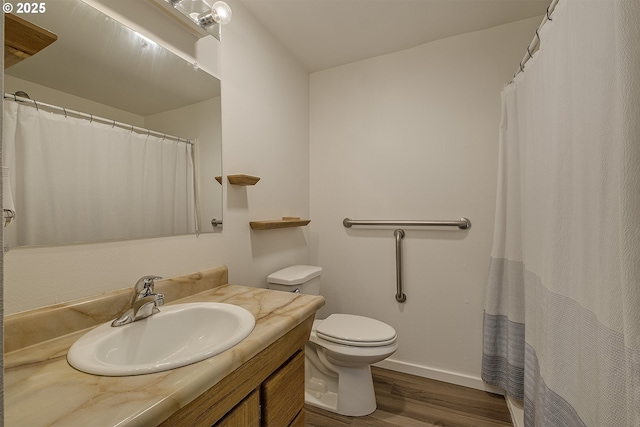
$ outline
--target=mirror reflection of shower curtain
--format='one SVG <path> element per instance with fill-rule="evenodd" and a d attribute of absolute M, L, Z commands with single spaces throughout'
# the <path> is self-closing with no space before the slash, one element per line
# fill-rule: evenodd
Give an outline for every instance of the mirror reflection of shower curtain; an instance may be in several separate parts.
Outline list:
<path fill-rule="evenodd" d="M 139 238 L 194 233 L 196 229 L 193 161 L 191 144 L 138 133 L 104 124 L 38 110 L 31 105 L 5 100 L 3 137 L 5 165 L 10 166 L 17 216 L 13 226 L 5 229 L 5 242 L 10 246 L 51 245 L 90 241 Z"/>

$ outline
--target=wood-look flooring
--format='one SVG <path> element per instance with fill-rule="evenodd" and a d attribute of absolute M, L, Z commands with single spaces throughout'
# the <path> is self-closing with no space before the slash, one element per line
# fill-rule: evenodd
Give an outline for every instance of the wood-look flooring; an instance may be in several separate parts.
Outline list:
<path fill-rule="evenodd" d="M 498 427 L 513 426 L 508 408 L 503 396 L 465 387 L 379 368 L 372 366 L 372 371 L 377 403 L 377 410 L 368 416 L 360 417 L 347 417 L 306 405 L 306 427 L 339 427 L 343 426 L 368 427 L 415 427 Z"/>

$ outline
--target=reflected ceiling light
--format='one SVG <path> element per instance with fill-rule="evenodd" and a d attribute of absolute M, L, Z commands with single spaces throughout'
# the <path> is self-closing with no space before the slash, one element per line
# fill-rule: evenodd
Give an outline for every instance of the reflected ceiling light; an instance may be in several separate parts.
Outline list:
<path fill-rule="evenodd" d="M 192 21 L 205 30 L 209 30 L 217 24 L 224 25 L 228 24 L 231 20 L 232 15 L 232 11 L 228 4 L 223 1 L 216 1 L 211 7 L 206 0 L 164 0 L 183 14 L 189 17 Z"/>
<path fill-rule="evenodd" d="M 150 45 L 154 46 L 157 46 L 157 43 L 153 40 L 141 34 L 136 31 L 134 31 L 134 34 L 142 40 L 143 47 L 144 46 Z"/>

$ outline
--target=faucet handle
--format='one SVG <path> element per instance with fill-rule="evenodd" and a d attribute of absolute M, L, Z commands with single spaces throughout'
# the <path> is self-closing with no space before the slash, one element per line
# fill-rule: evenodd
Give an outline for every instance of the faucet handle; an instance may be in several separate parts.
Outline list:
<path fill-rule="evenodd" d="M 162 277 L 153 275 L 144 276 L 137 281 L 134 288 L 135 294 L 138 295 L 142 294 L 141 297 L 145 297 L 152 293 L 154 289 L 154 281 L 157 280 L 162 279 Z"/>

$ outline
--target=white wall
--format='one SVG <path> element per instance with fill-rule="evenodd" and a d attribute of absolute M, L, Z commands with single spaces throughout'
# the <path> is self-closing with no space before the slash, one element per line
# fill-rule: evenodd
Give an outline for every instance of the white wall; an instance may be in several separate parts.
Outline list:
<path fill-rule="evenodd" d="M 210 40 L 189 44 L 181 40 L 181 56 L 194 57 L 201 66 L 213 69 L 222 80 L 223 174 L 244 173 L 261 176 L 261 180 L 254 188 L 232 187 L 224 182 L 224 229 L 222 233 L 120 242 L 41 248 L 12 249 L 4 255 L 4 278 L 5 314 L 12 313 L 130 286 L 142 275 L 153 274 L 170 277 L 222 265 L 229 266 L 231 283 L 265 287 L 267 274 L 286 265 L 308 261 L 307 229 L 296 229 L 254 232 L 249 229 L 248 220 L 268 219 L 291 215 L 309 217 L 308 152 L 308 74 L 293 61 L 241 4 L 231 0 L 234 21 L 223 30 L 223 42 L 218 49 Z M 136 30 L 160 41 L 168 28 L 162 20 L 151 20 L 146 13 L 144 17 L 128 16 L 134 23 L 144 18 L 145 26 Z"/>
<path fill-rule="evenodd" d="M 480 379 L 483 297 L 492 240 L 497 172 L 497 151 L 501 88 L 510 80 L 541 18 L 536 18 L 446 39 L 403 51 L 311 74 L 310 109 L 311 262 L 323 267 L 323 294 L 328 302 L 319 317 L 338 312 L 375 317 L 396 327 L 401 347 L 384 366 L 399 370 L 482 388 Z M 462 216 L 470 218 L 473 227 L 468 231 L 408 229 L 403 243 L 406 304 L 395 302 L 395 242 L 392 230 L 346 229 L 341 224 L 345 217 L 360 219 L 457 219 Z"/>
<path fill-rule="evenodd" d="M 230 265 L 230 281 L 237 284 L 266 286 L 266 275 L 290 264 L 308 262 L 308 228 L 298 228 L 262 231 L 251 231 L 247 223 L 252 220 L 278 219 L 284 216 L 309 217 L 309 148 L 308 143 L 309 75 L 264 29 L 260 23 L 237 1 L 228 1 L 233 11 L 233 23 L 223 28 L 221 65 L 223 71 L 222 96 L 223 175 L 242 173 L 262 177 L 255 186 L 247 187 L 230 186 L 226 182 L 225 232 L 228 237 L 222 250 L 237 254 L 237 261 Z"/>

